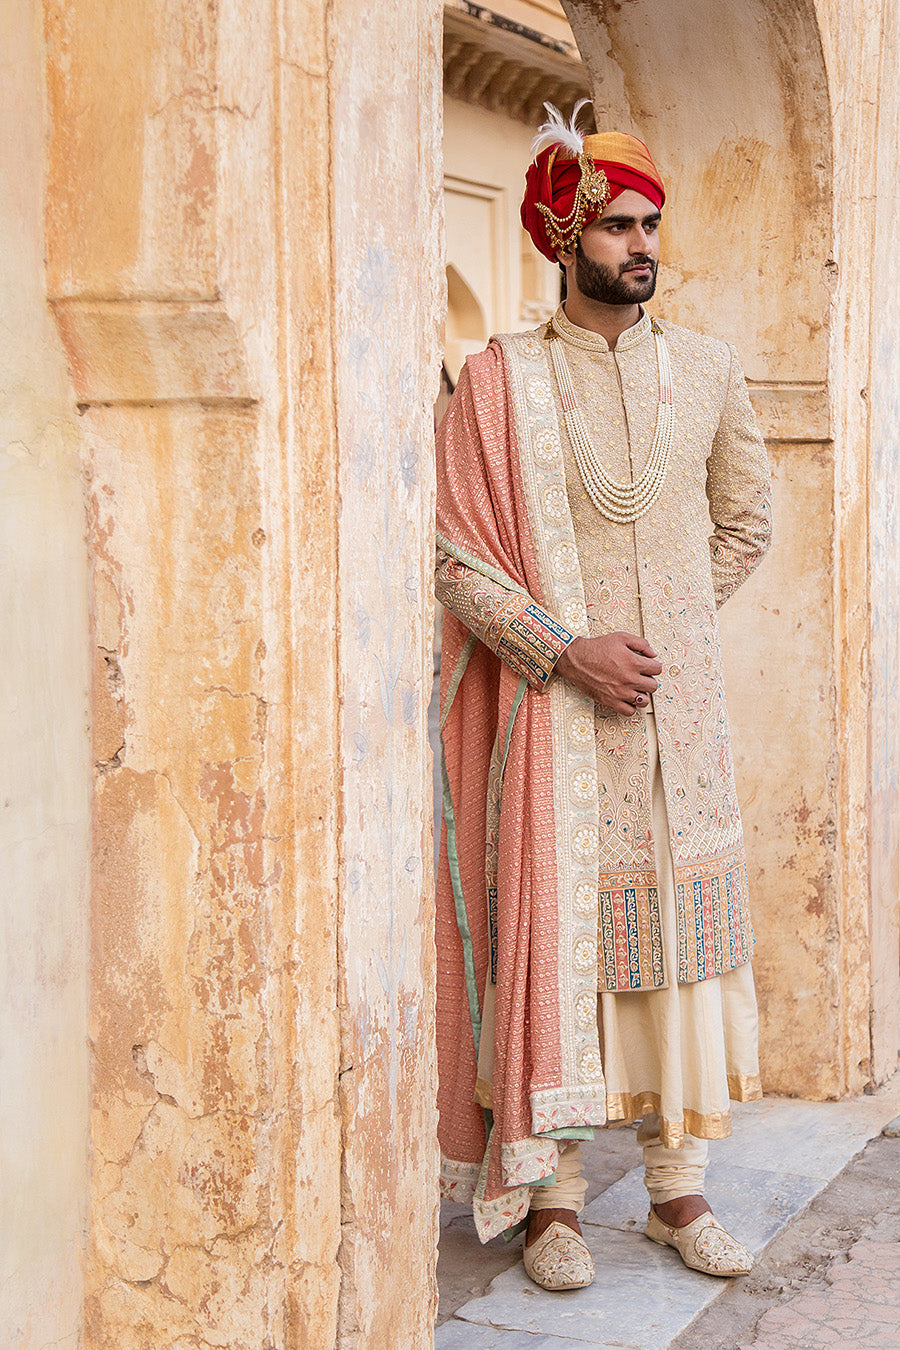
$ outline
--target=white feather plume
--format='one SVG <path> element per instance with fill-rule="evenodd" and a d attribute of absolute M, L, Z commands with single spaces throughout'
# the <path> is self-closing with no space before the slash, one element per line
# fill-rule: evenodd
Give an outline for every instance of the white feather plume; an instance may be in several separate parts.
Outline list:
<path fill-rule="evenodd" d="M 570 121 L 566 123 L 560 111 L 553 105 L 547 102 L 543 105 L 548 115 L 548 120 L 540 126 L 532 142 L 531 151 L 534 159 L 543 149 L 556 144 L 563 145 L 576 159 L 583 149 L 584 133 L 577 126 L 577 120 L 582 109 L 593 102 L 590 98 L 584 97 L 576 101 Z"/>

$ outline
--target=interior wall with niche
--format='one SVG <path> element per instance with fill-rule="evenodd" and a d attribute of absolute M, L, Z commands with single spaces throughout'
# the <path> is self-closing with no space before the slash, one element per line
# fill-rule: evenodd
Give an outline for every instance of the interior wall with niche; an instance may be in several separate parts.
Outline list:
<path fill-rule="evenodd" d="M 454 294 L 449 270 L 447 366 L 455 382 L 465 354 L 482 349 L 491 333 L 525 330 L 551 315 L 559 299 L 559 269 L 538 255 L 528 240 L 525 250 L 519 210 L 535 127 L 497 112 L 450 97 L 444 103 L 445 206 L 447 263 L 471 291 L 485 318 L 485 339 L 461 352 L 451 346 Z"/>
<path fill-rule="evenodd" d="M 489 336 L 484 310 L 475 293 L 454 264 L 448 263 L 446 270 L 447 292 L 447 307 L 444 352 L 444 367 L 453 385 L 457 382 L 461 368 L 467 356 L 483 349 Z"/>

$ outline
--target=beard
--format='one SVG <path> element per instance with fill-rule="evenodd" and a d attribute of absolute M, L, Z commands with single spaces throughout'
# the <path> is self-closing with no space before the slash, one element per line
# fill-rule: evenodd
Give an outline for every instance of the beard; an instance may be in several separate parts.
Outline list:
<path fill-rule="evenodd" d="M 656 286 L 658 262 L 650 258 L 633 258 L 617 270 L 589 259 L 583 251 L 579 240 L 575 254 L 575 278 L 579 290 L 586 298 L 608 305 L 627 305 L 646 302 L 653 296 Z M 648 264 L 651 269 L 649 277 L 634 277 L 629 270 L 639 263 Z"/>

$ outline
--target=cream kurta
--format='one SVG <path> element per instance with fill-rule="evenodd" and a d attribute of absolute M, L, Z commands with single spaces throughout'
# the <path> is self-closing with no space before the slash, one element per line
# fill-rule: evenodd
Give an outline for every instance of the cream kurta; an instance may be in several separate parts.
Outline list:
<path fill-rule="evenodd" d="M 651 1114 L 658 1116 L 660 1140 L 668 1148 L 680 1147 L 685 1133 L 708 1139 L 730 1135 L 730 1100 L 749 1101 L 762 1096 L 758 1068 L 758 1017 L 751 965 L 747 963 L 717 977 L 689 984 L 670 983 L 666 988 L 622 994 L 601 994 L 598 1012 L 609 1121 L 630 1121 Z M 654 718 L 646 715 L 651 761 L 653 823 L 664 951 L 673 961 L 676 945 L 674 872 L 669 848 L 665 803 L 658 766 Z"/>
<path fill-rule="evenodd" d="M 684 985 L 673 982 L 661 989 L 599 995 L 598 1022 L 610 1124 L 632 1121 L 651 1114 L 659 1118 L 659 1137 L 666 1148 L 680 1148 L 685 1134 L 710 1140 L 731 1134 L 729 1100 L 750 1101 L 762 1096 L 758 1065 L 758 1017 L 751 965 L 747 963 L 718 977 Z M 664 955 L 671 963 L 677 950 L 674 875 L 657 750 L 655 719 L 648 712 L 646 726 L 649 749 L 655 864 L 658 878 Z M 493 1073 L 493 988 L 488 984 L 483 1004 L 485 1015 L 478 1062 L 478 1091 L 483 1104 L 489 1106 Z"/>

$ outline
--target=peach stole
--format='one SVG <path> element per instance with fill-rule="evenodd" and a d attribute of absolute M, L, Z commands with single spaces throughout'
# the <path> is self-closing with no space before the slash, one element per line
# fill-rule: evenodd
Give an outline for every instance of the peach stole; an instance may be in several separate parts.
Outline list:
<path fill-rule="evenodd" d="M 527 1213 L 530 1187 L 556 1172 L 560 1138 L 584 1137 L 607 1119 L 602 1080 L 594 1091 L 563 1082 L 561 1045 L 573 1010 L 560 1006 L 558 880 L 550 699 L 530 687 L 448 612 L 444 616 L 441 685 L 443 777 L 445 806 L 437 884 L 439 1126 L 443 1194 L 463 1201 L 474 1195 L 476 1225 L 483 1240 L 520 1223 Z M 469 358 L 438 436 L 439 484 L 436 527 L 462 561 L 543 602 L 519 461 L 514 416 L 499 346 L 493 343 L 483 354 Z M 494 1014 L 494 1068 L 490 1111 L 475 1101 L 482 1000 L 489 977 L 490 940 L 485 873 L 488 846 L 486 816 L 491 760 L 500 736 L 506 749 L 497 855 L 497 975 Z M 557 1099 L 567 1107 L 560 1116 L 551 1109 Z"/>

